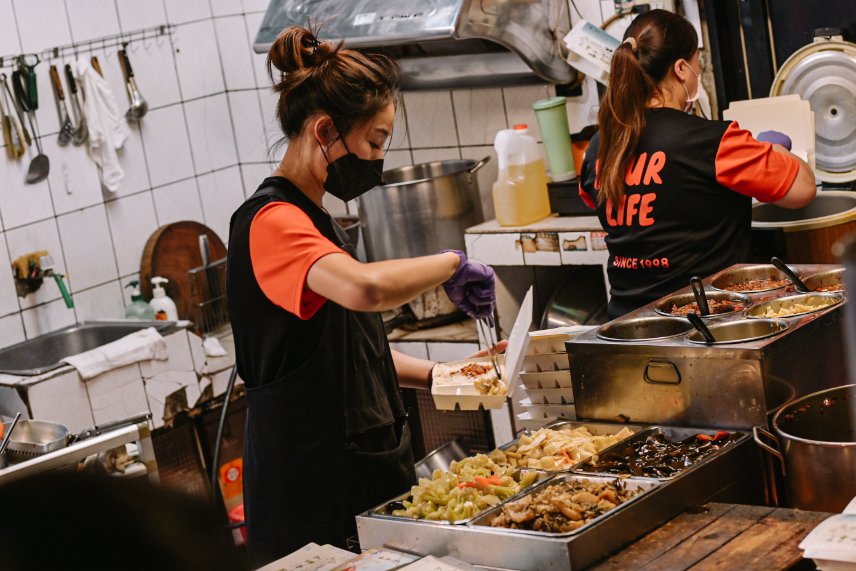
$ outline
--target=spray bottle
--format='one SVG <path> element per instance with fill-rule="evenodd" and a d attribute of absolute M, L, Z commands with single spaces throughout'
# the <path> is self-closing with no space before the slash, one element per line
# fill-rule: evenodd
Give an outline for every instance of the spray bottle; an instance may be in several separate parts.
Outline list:
<path fill-rule="evenodd" d="M 131 288 L 131 303 L 125 308 L 125 319 L 155 320 L 155 311 L 151 305 L 144 300 L 139 288 L 139 281 L 133 280 L 124 287 Z"/>
<path fill-rule="evenodd" d="M 159 276 L 151 277 L 151 281 L 153 288 L 153 297 L 150 303 L 155 312 L 155 319 L 169 321 L 178 321 L 177 307 L 173 300 L 167 296 L 162 284 L 167 284 L 169 280 Z"/>

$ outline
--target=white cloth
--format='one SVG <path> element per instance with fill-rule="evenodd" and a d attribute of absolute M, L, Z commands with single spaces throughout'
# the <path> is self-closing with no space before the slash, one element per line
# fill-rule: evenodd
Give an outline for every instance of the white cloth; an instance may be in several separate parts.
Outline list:
<path fill-rule="evenodd" d="M 219 357 L 226 356 L 227 352 L 217 337 L 206 337 L 203 341 L 203 348 L 206 357 Z"/>
<path fill-rule="evenodd" d="M 109 85 L 92 66 L 89 60 L 82 58 L 72 63 L 73 71 L 84 93 L 84 108 L 89 136 L 88 147 L 90 156 L 99 167 L 102 185 L 111 192 L 117 191 L 124 177 L 124 172 L 119 162 L 116 150 L 122 148 L 129 135 L 129 129 L 125 117 L 119 110 Z"/>
<path fill-rule="evenodd" d="M 76 368 L 82 379 L 87 380 L 107 371 L 144 360 L 164 360 L 168 359 L 166 342 L 156 329 L 150 327 L 130 334 L 118 340 L 89 351 L 64 358 L 63 361 Z"/>

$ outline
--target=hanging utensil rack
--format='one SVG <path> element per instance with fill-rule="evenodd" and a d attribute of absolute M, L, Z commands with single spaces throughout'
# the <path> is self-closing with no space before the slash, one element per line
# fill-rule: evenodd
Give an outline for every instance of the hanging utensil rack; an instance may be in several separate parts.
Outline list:
<path fill-rule="evenodd" d="M 123 48 L 134 43 L 145 42 L 149 40 L 161 41 L 166 38 L 172 41 L 172 35 L 175 30 L 175 26 L 170 24 L 163 24 L 128 32 L 52 47 L 40 52 L 25 54 L 17 54 L 0 56 L 0 68 L 7 67 L 12 67 L 16 65 L 16 59 L 21 55 L 38 57 L 40 61 L 48 61 L 72 56 L 76 57 L 83 53 L 91 53 L 97 50 L 106 50 L 110 48 Z"/>

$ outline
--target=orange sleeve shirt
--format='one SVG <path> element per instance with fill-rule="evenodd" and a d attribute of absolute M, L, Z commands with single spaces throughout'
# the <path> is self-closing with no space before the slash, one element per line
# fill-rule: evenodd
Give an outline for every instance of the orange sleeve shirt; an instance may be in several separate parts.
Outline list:
<path fill-rule="evenodd" d="M 309 319 L 326 303 L 326 298 L 312 291 L 306 284 L 307 275 L 313 264 L 325 255 L 345 252 L 320 233 L 307 214 L 295 205 L 284 202 L 274 202 L 263 207 L 255 216 L 250 226 L 250 255 L 255 278 L 266 297 L 273 303 L 305 320 Z"/>
<path fill-rule="evenodd" d="M 732 122 L 727 127 L 721 139 L 715 161 L 716 179 L 719 184 L 741 194 L 755 198 L 762 202 L 776 202 L 786 195 L 798 174 L 799 164 L 795 157 L 777 152 L 773 148 L 772 144 L 755 140 L 749 131 L 740 128 L 737 122 Z"/>

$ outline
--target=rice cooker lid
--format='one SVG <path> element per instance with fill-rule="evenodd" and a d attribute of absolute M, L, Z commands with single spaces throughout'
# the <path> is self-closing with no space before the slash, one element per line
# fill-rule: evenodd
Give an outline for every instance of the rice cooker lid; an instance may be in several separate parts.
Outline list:
<path fill-rule="evenodd" d="M 840 183 L 856 180 L 856 44 L 843 41 L 840 31 L 818 30 L 814 42 L 796 51 L 781 67 L 775 77 L 770 92 L 771 96 L 795 94 L 808 101 L 814 113 L 816 134 L 815 149 L 816 175 L 824 182 Z"/>

